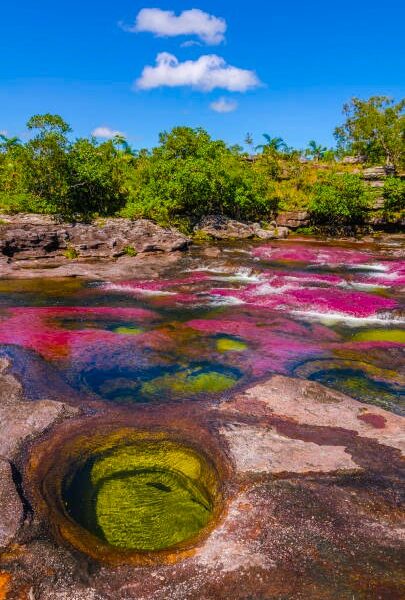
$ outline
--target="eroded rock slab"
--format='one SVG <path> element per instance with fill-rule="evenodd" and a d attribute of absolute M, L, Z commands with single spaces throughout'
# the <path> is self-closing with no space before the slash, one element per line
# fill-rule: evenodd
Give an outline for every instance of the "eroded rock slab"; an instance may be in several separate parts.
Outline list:
<path fill-rule="evenodd" d="M 255 427 L 235 422 L 221 429 L 221 433 L 225 436 L 230 447 L 231 455 L 236 464 L 237 470 L 243 473 L 247 472 L 258 473 L 262 472 L 275 474 L 286 473 L 292 474 L 297 473 L 312 473 L 342 471 L 354 471 L 359 469 L 358 465 L 354 462 L 346 451 L 345 447 L 332 445 L 328 446 L 322 446 L 314 443 L 289 438 L 278 433 L 273 428 Z"/>
<path fill-rule="evenodd" d="M 0 363 L 0 456 L 6 459 L 13 460 L 18 453 L 24 443 L 35 438 L 56 422 L 72 416 L 78 413 L 78 409 L 61 402 L 46 399 L 33 402 L 23 400 L 22 386 L 14 376 L 7 372 L 10 364 L 7 359 L 1 358 Z"/>
<path fill-rule="evenodd" d="M 21 525 L 23 517 L 23 507 L 13 480 L 11 465 L 7 461 L 0 457 L 0 550 L 6 548 L 12 541 L 15 537 Z"/>
<path fill-rule="evenodd" d="M 378 441 L 378 443 L 405 451 L 404 419 L 399 416 L 374 406 L 368 406 L 343 394 L 315 382 L 281 376 L 274 376 L 265 383 L 254 386 L 231 400 L 222 404 L 222 409 L 234 411 L 241 414 L 274 415 L 288 419 L 300 424 L 323 427 L 340 428 L 355 432 L 360 436 Z"/>

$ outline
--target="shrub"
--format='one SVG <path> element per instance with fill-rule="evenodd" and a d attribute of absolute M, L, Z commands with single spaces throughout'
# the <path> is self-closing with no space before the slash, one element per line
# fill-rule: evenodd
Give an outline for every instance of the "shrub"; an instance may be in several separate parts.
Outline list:
<path fill-rule="evenodd" d="M 394 211 L 401 211 L 405 209 L 405 181 L 398 178 L 392 177 L 388 177 L 384 183 L 383 193 L 384 201 L 384 210 L 389 212 Z"/>
<path fill-rule="evenodd" d="M 319 225 L 335 228 L 342 226 L 350 225 L 355 226 L 363 222 L 369 203 L 370 193 L 359 176 L 345 173 L 343 174 L 328 174 L 320 179 L 314 186 L 309 208 L 313 222 Z"/>
<path fill-rule="evenodd" d="M 138 254 L 135 248 L 131 246 L 127 246 L 123 248 L 123 251 L 127 256 L 134 257 Z"/>

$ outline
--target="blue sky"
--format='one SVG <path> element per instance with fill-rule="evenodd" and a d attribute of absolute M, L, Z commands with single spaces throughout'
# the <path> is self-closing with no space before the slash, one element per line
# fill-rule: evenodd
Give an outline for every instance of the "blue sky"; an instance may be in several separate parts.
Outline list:
<path fill-rule="evenodd" d="M 71 124 L 76 136 L 87 135 L 101 127 L 123 132 L 137 149 L 156 143 L 158 132 L 180 124 L 205 127 L 214 137 L 222 137 L 230 143 L 242 143 L 247 131 L 252 132 L 258 144 L 263 132 L 282 137 L 291 145 L 303 148 L 311 138 L 328 145 L 333 143 L 332 128 L 341 121 L 341 105 L 351 97 L 387 94 L 399 99 L 405 92 L 404 64 L 405 46 L 403 31 L 405 5 L 403 1 L 393 0 L 385 5 L 374 0 L 357 0 L 351 3 L 291 0 L 287 2 L 226 0 L 219 2 L 200 0 L 188 2 L 157 0 L 151 3 L 129 0 L 40 0 L 17 0 L 3 3 L 0 14 L 0 129 L 25 138 L 25 123 L 32 114 L 44 112 L 59 113 Z M 226 33 L 222 22 L 209 21 L 207 27 L 213 29 L 207 34 L 189 24 L 209 18 L 198 13 L 179 21 L 175 18 L 188 9 L 196 9 L 226 21 Z M 205 55 L 217 55 L 225 61 L 214 74 L 211 69 L 197 81 L 193 80 L 204 67 L 199 61 Z M 164 52 L 177 58 L 165 58 L 162 73 L 151 72 L 138 83 L 145 66 L 154 67 L 157 55 Z M 160 8 L 158 13 L 143 12 L 142 32 L 134 31 L 136 18 L 141 9 Z M 163 31 L 173 34 L 169 37 L 155 36 L 151 20 Z M 229 66 L 236 67 L 234 73 L 222 72 Z M 173 35 L 182 30 L 192 31 L 185 35 Z M 161 11 L 174 11 L 170 18 Z M 225 89 L 211 87 L 222 83 Z"/>

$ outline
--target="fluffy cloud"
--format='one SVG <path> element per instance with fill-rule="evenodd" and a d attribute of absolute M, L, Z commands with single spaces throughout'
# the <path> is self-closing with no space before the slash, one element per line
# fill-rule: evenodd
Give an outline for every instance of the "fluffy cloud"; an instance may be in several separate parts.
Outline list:
<path fill-rule="evenodd" d="M 210 108 L 214 111 L 220 113 L 228 113 L 232 112 L 236 110 L 238 106 L 238 104 L 236 101 L 227 99 L 222 97 L 215 101 L 210 104 Z"/>
<path fill-rule="evenodd" d="M 92 136 L 96 137 L 97 138 L 102 138 L 111 139 L 115 137 L 116 136 L 125 136 L 123 133 L 117 130 L 114 130 L 106 126 L 102 126 L 95 128 L 92 132 Z"/>
<path fill-rule="evenodd" d="M 254 71 L 241 69 L 227 64 L 224 59 L 216 55 L 203 55 L 195 61 L 189 60 L 181 63 L 174 55 L 164 52 L 157 55 L 155 66 L 146 66 L 143 70 L 141 77 L 136 82 L 136 88 L 146 90 L 162 87 L 174 87 L 189 86 L 207 92 L 217 88 L 225 89 L 230 91 L 244 92 L 259 85 L 260 81 Z"/>
<path fill-rule="evenodd" d="M 140 32 L 149 32 L 155 34 L 156 36 L 171 37 L 182 35 L 195 35 L 207 44 L 214 45 L 221 43 L 224 39 L 224 35 L 227 28 L 226 22 L 224 19 L 216 17 L 198 9 L 185 10 L 178 16 L 172 11 L 166 11 L 155 8 L 144 8 L 138 13 L 134 27 L 129 31 Z"/>

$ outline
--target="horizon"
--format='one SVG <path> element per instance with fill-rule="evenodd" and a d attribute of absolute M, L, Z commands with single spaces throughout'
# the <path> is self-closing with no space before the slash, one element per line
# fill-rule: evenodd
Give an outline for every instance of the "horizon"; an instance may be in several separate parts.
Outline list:
<path fill-rule="evenodd" d="M 1 130 L 27 140 L 26 122 L 34 113 L 59 113 L 72 127 L 75 137 L 87 137 L 94 133 L 102 140 L 122 132 L 134 148 L 149 148 L 157 144 L 159 132 L 178 126 L 202 127 L 214 138 L 224 139 L 229 145 L 243 145 L 246 132 L 252 133 L 256 144 L 260 143 L 264 132 L 283 138 L 289 146 L 303 149 L 311 138 L 329 147 L 334 145 L 333 129 L 343 121 L 342 106 L 354 96 L 363 98 L 385 94 L 398 100 L 404 96 L 403 59 L 405 47 L 401 30 L 405 7 L 395 0 L 389 14 L 382 12 L 380 3 L 359 1 L 348 13 L 315 1 L 310 8 L 294 1 L 287 6 L 246 7 L 241 3 L 202 1 L 185 5 L 177 0 L 149 4 L 124 0 L 118 5 L 90 2 L 84 6 L 75 0 L 57 5 L 45 0 L 39 12 L 24 0 L 19 5 L 3 7 L 1 46 L 4 57 L 0 89 Z"/>

